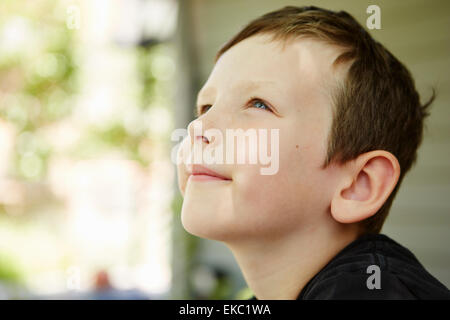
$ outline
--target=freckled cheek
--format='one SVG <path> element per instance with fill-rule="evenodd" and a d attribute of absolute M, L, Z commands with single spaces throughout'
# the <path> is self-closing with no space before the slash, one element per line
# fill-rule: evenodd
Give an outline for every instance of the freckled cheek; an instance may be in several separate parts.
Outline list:
<path fill-rule="evenodd" d="M 322 164 L 326 155 L 327 147 L 327 135 L 321 125 L 317 124 L 299 124 L 302 126 L 301 133 L 295 132 L 281 140 L 280 157 L 285 156 L 298 166 L 311 167 L 316 167 Z"/>
<path fill-rule="evenodd" d="M 325 159 L 325 151 L 319 143 L 320 139 L 319 134 L 315 139 L 308 137 L 291 141 L 287 144 L 286 148 L 281 148 L 286 152 L 281 152 L 280 169 L 280 174 L 286 178 L 280 184 L 279 189 L 286 190 L 286 198 L 293 202 L 300 201 L 303 208 L 307 208 L 314 205 L 314 202 L 325 194 L 324 190 L 327 184 L 326 179 L 321 168 L 322 164 Z"/>

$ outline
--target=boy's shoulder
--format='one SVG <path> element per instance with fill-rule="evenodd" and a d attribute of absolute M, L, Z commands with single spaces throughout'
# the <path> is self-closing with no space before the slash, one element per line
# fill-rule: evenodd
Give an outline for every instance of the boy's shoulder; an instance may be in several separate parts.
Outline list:
<path fill-rule="evenodd" d="M 367 234 L 358 238 L 343 249 L 318 273 L 311 279 L 299 294 L 297 300 L 310 299 L 450 299 L 450 291 L 427 271 L 410 250 L 383 234 Z"/>

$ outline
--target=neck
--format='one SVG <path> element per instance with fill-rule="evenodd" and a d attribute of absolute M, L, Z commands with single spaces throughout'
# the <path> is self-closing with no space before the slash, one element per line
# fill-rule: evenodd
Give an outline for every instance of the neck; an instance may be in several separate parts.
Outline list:
<path fill-rule="evenodd" d="M 344 224 L 331 229 L 313 230 L 294 233 L 275 239 L 254 239 L 226 243 L 232 252 L 250 289 L 259 300 L 273 300 L 277 299 L 288 300 L 295 300 L 309 280 L 323 268 L 335 255 L 356 238 L 355 231 Z"/>

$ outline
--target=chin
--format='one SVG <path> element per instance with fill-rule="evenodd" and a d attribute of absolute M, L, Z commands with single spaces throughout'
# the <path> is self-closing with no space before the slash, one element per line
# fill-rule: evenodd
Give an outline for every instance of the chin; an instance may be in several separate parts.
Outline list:
<path fill-rule="evenodd" d="M 184 229 L 189 233 L 195 236 L 207 239 L 219 241 L 226 241 L 235 236 L 236 230 L 236 226 L 230 225 L 217 209 L 214 211 L 206 211 L 205 208 L 196 208 L 187 204 L 183 204 L 181 215 L 181 222 Z"/>
<path fill-rule="evenodd" d="M 235 223 L 233 217 L 233 211 L 230 191 L 222 186 L 214 187 L 199 185 L 187 185 L 184 196 L 181 212 L 181 222 L 184 229 L 191 234 L 199 237 L 221 241 L 226 238 Z"/>

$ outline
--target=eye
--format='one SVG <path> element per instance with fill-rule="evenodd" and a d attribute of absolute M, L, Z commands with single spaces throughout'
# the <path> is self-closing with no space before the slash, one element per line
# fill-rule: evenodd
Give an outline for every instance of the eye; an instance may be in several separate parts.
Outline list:
<path fill-rule="evenodd" d="M 273 113 L 273 109 L 266 102 L 261 99 L 256 97 L 251 97 L 247 105 L 249 105 L 252 107 L 259 109 L 266 110 Z M 197 117 L 198 117 L 202 115 L 208 111 L 212 106 L 213 105 L 203 105 L 198 108 Z"/>
<path fill-rule="evenodd" d="M 252 99 L 251 97 L 249 104 L 254 107 L 260 109 L 266 110 L 272 112 L 273 112 L 270 106 L 262 100 L 258 98 L 254 97 Z"/>

